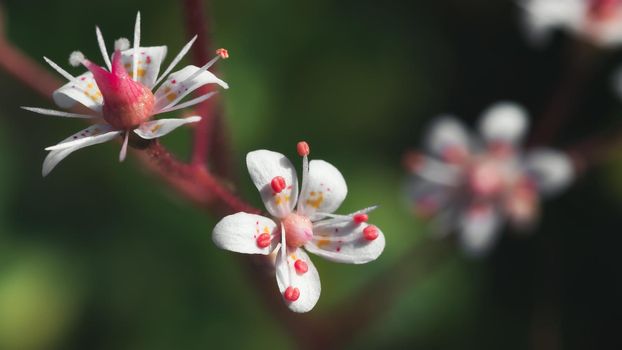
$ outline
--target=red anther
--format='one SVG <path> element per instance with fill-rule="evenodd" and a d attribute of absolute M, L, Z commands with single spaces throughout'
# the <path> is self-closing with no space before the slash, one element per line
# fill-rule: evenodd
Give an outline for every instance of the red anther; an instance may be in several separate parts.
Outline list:
<path fill-rule="evenodd" d="M 265 248 L 269 246 L 271 243 L 271 238 L 270 234 L 266 233 L 262 233 L 264 234 L 259 235 L 256 240 L 257 246 L 261 248 Z"/>
<path fill-rule="evenodd" d="M 286 187 L 286 183 L 284 178 L 280 176 L 277 176 L 273 178 L 271 182 L 271 186 L 272 190 L 276 193 L 279 193 L 283 191 Z"/>
<path fill-rule="evenodd" d="M 360 214 L 355 214 L 353 217 L 353 221 L 358 224 L 369 221 L 368 220 L 368 215 L 363 213 L 358 213 Z"/>
<path fill-rule="evenodd" d="M 291 302 L 297 301 L 300 295 L 300 291 L 298 288 L 289 286 L 285 291 L 284 294 L 285 299 Z"/>
<path fill-rule="evenodd" d="M 222 58 L 222 59 L 226 59 L 229 58 L 228 50 L 227 50 L 223 48 L 220 48 L 216 50 L 216 54 Z"/>
<path fill-rule="evenodd" d="M 303 141 L 297 143 L 297 150 L 298 154 L 302 157 L 304 156 L 308 156 L 310 152 L 310 148 L 307 142 Z"/>
<path fill-rule="evenodd" d="M 300 259 L 299 259 L 295 261 L 294 266 L 298 274 L 303 274 L 307 272 L 308 270 L 308 264 L 304 261 Z"/>
<path fill-rule="evenodd" d="M 371 225 L 369 226 L 367 226 L 363 231 L 363 235 L 366 240 L 371 241 L 372 241 L 378 238 L 379 234 L 378 230 L 375 226 Z"/>

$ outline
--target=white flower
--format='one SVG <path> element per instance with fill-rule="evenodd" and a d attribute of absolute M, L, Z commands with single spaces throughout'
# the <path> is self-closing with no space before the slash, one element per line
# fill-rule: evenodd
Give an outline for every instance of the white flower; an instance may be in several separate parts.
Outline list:
<path fill-rule="evenodd" d="M 417 214 L 428 217 L 435 217 L 440 232 L 459 231 L 461 242 L 466 251 L 473 254 L 482 254 L 492 246 L 503 223 L 507 220 L 519 227 L 531 225 L 537 219 L 540 197 L 556 194 L 569 185 L 575 174 L 570 158 L 564 154 L 548 149 L 538 149 L 523 153 L 520 148 L 521 141 L 528 127 L 526 113 L 521 107 L 510 103 L 499 103 L 489 108 L 480 119 L 479 130 L 483 139 L 472 137 L 458 120 L 446 116 L 438 118 L 429 129 L 425 143 L 426 148 L 430 155 L 412 154 L 405 161 L 413 174 L 408 191 Z"/>
<path fill-rule="evenodd" d="M 520 3 L 525 11 L 525 26 L 528 33 L 535 42 L 541 42 L 547 40 L 553 29 L 563 29 L 602 46 L 613 46 L 622 44 L 622 1 L 618 0 L 521 0 Z"/>
<path fill-rule="evenodd" d="M 119 158 L 122 162 L 126 155 L 128 141 L 131 130 L 141 139 L 154 139 L 162 136 L 185 124 L 199 121 L 201 117 L 195 116 L 186 118 L 150 120 L 155 115 L 169 112 L 194 105 L 206 100 L 215 93 L 211 92 L 186 102 L 180 103 L 187 95 L 203 85 L 215 83 L 226 89 L 228 85 L 207 70 L 220 58 L 227 58 L 227 52 L 223 49 L 217 50 L 217 56 L 202 67 L 188 66 L 169 75 L 171 71 L 189 50 L 197 36 L 185 45 L 163 73 L 159 74 L 160 66 L 166 55 L 167 46 L 145 47 L 140 46 L 140 12 L 136 19 L 133 48 L 129 48 L 129 40 L 122 38 L 115 42 L 115 50 L 110 61 L 101 31 L 96 26 L 96 32 L 99 45 L 107 70 L 87 60 L 81 52 L 73 52 L 70 57 L 70 62 L 74 67 L 81 64 L 87 68 L 87 72 L 75 77 L 47 58 L 43 57 L 53 68 L 70 81 L 53 93 L 53 99 L 60 108 L 72 108 L 78 103 L 91 110 L 92 114 L 79 114 L 41 108 L 21 107 L 36 113 L 60 117 L 102 119 L 102 123 L 95 124 L 46 149 L 50 152 L 44 161 L 42 172 L 45 177 L 62 160 L 74 151 L 88 146 L 105 142 L 120 136 L 125 137 Z M 166 77 L 167 77 L 157 90 L 151 91 Z"/>
<path fill-rule="evenodd" d="M 276 276 L 278 287 L 288 307 L 295 312 L 306 312 L 312 309 L 319 299 L 321 287 L 318 272 L 304 250 L 336 262 L 358 264 L 366 263 L 376 259 L 384 249 L 385 241 L 383 234 L 376 226 L 367 224 L 368 214 L 375 206 L 347 215 L 332 215 L 346 197 L 347 187 L 344 178 L 334 166 L 322 160 L 308 161 L 309 147 L 304 141 L 298 145 L 298 153 L 303 157 L 303 172 L 301 190 L 299 195 L 296 171 L 291 162 L 282 154 L 266 150 L 252 151 L 247 156 L 247 166 L 253 182 L 259 191 L 266 208 L 275 220 L 262 216 L 240 212 L 223 218 L 213 229 L 213 240 L 218 247 L 236 252 L 248 254 L 276 254 Z"/>

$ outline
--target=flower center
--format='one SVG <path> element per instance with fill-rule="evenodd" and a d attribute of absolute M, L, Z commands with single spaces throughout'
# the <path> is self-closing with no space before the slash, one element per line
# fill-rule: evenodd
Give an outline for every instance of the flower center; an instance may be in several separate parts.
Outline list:
<path fill-rule="evenodd" d="M 103 111 L 103 117 L 113 128 L 125 130 L 134 128 L 152 117 L 155 103 L 155 98 L 151 90 L 139 82 L 134 80 L 129 76 L 122 63 L 120 50 L 117 50 L 113 55 L 111 73 L 77 54 L 74 60 L 84 65 L 92 73 L 95 80 L 104 100 Z"/>
<path fill-rule="evenodd" d="M 297 248 L 304 245 L 313 238 L 313 229 L 312 224 L 309 218 L 304 216 L 292 213 L 285 217 L 282 221 L 285 231 L 287 247 Z"/>
<path fill-rule="evenodd" d="M 491 196 L 498 193 L 502 189 L 503 183 L 503 177 L 501 171 L 495 162 L 491 161 L 484 161 L 475 165 L 474 165 L 470 171 L 468 180 L 470 189 L 475 195 L 482 196 Z"/>
<path fill-rule="evenodd" d="M 622 4 L 622 0 L 588 0 L 588 16 L 593 19 L 598 20 L 603 20 L 612 19 L 619 10 Z"/>

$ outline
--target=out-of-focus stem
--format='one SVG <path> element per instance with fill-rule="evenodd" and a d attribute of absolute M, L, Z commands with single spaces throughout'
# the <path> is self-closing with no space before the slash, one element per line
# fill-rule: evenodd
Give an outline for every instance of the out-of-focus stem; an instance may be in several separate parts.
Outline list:
<path fill-rule="evenodd" d="M 594 60 L 598 52 L 586 43 L 577 40 L 573 42 L 566 56 L 570 58 L 565 67 L 565 73 L 550 100 L 545 110 L 535 122 L 535 127 L 528 142 L 528 146 L 545 145 L 551 143 L 577 103 L 582 92 L 585 84 L 588 80 L 592 71 Z"/>
<path fill-rule="evenodd" d="M 575 168 L 578 173 L 581 173 L 585 171 L 589 168 L 598 164 L 604 161 L 610 156 L 612 152 L 622 147 L 622 127 L 616 130 L 607 132 L 593 136 L 567 149 L 566 151 L 570 156 L 573 161 Z"/>
<path fill-rule="evenodd" d="M 228 175 L 229 163 L 225 159 L 229 158 L 229 149 L 226 140 L 223 136 L 224 128 L 224 121 L 222 115 L 222 109 L 218 108 L 218 95 L 201 103 L 196 110 L 202 119 L 197 125 L 195 129 L 192 157 L 192 165 L 204 166 L 210 155 L 219 154 L 211 163 L 217 174 Z M 189 36 L 198 35 L 198 39 L 193 46 L 192 57 L 195 65 L 202 66 L 213 57 L 209 22 L 205 12 L 204 2 L 200 0 L 183 0 L 183 7 L 187 30 Z M 207 85 L 197 89 L 198 94 L 202 95 L 209 92 L 212 88 Z"/>

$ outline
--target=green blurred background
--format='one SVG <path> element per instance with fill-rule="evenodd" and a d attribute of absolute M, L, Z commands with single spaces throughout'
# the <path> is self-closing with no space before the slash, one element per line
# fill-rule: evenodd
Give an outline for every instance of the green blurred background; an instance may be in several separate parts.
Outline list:
<path fill-rule="evenodd" d="M 311 144 L 314 157 L 328 160 L 342 170 L 351 192 L 339 211 L 346 213 L 373 204 L 382 205 L 371 218 L 387 235 L 387 248 L 379 260 L 364 266 L 338 265 L 315 258 L 322 280 L 323 294 L 313 313 L 328 314 L 367 281 L 376 277 L 414 245 L 428 242 L 425 226 L 412 218 L 400 192 L 404 174 L 399 164 L 403 150 L 419 147 L 424 125 L 439 113 L 453 112 L 472 124 L 482 110 L 499 99 L 522 102 L 536 117 L 544 108 L 563 75 L 572 38 L 558 34 L 549 46 L 537 49 L 527 44 L 520 30 L 520 9 L 510 1 L 478 0 L 414 1 L 328 0 L 302 1 L 212 0 L 209 6 L 215 45 L 228 48 L 232 58 L 217 67 L 232 89 L 223 93 L 235 156 L 231 161 L 239 172 L 240 190 L 250 202 L 261 205 L 243 166 L 245 153 L 262 147 L 295 156 L 295 143 L 303 138 Z M 33 115 L 17 108 L 22 105 L 54 107 L 0 71 L 0 349 L 114 349 L 295 348 L 296 343 L 263 303 L 234 254 L 219 250 L 211 243 L 211 229 L 217 220 L 194 208 L 143 170 L 133 158 L 121 165 L 117 161 L 118 144 L 106 144 L 79 151 L 63 162 L 47 179 L 39 176 L 45 148 L 85 126 L 78 121 Z M 353 348 L 490 349 L 621 349 L 619 330 L 622 325 L 622 279 L 619 271 L 622 186 L 622 156 L 590 172 L 560 198 L 546 203 L 540 227 L 530 236 L 505 235 L 492 255 L 475 261 L 454 250 L 453 256 L 415 280 L 403 280 L 405 291 L 397 302 L 349 345 Z M 142 44 L 169 46 L 169 61 L 187 40 L 180 5 L 176 1 L 112 0 L 98 2 L 10 0 L 4 2 L 9 40 L 38 60 L 44 55 L 66 67 L 69 53 L 77 49 L 99 62 L 94 26 L 99 24 L 109 44 L 120 36 L 131 37 L 136 10 L 142 11 Z M 620 102 L 610 89 L 610 76 L 620 58 L 619 52 L 600 53 L 580 100 L 573 101 L 572 115 L 554 146 L 565 147 L 600 130 L 620 125 Z M 162 140 L 182 156 L 187 156 L 191 138 L 190 130 L 181 130 Z"/>

